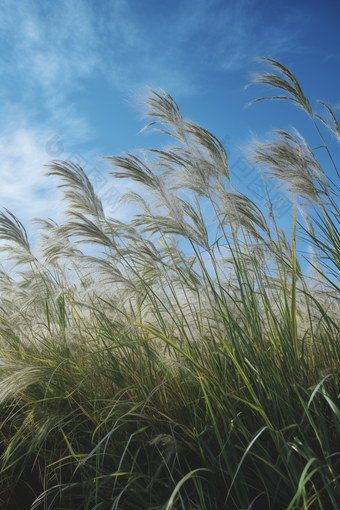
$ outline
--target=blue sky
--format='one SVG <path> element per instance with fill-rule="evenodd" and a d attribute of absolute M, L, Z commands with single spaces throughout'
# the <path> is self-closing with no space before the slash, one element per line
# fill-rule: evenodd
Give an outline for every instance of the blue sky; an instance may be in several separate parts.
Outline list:
<path fill-rule="evenodd" d="M 340 19 L 340 1 L 268 1 L 170 0 L 89 1 L 1 1 L 0 8 L 0 99 L 2 104 L 0 126 L 0 207 L 6 207 L 27 225 L 30 218 L 38 217 L 58 219 L 60 210 L 53 180 L 43 177 L 46 165 L 60 153 L 59 158 L 66 159 L 76 152 L 83 158 L 86 173 L 106 172 L 109 167 L 99 157 L 116 154 L 142 147 L 160 146 L 163 141 L 158 135 L 136 135 L 145 123 L 129 102 L 129 97 L 146 86 L 160 87 L 173 96 L 184 116 L 202 125 L 226 144 L 230 166 L 236 165 L 240 154 L 239 146 L 251 139 L 252 133 L 261 137 L 274 128 L 287 129 L 294 125 L 309 141 L 311 146 L 320 145 L 306 114 L 287 102 L 261 102 L 246 109 L 245 104 L 262 94 L 261 88 L 253 86 L 243 90 L 250 80 L 250 72 L 259 68 L 252 59 L 258 55 L 278 59 L 295 74 L 312 105 L 320 98 L 335 107 L 340 105 L 340 33 L 338 27 Z M 134 182 L 104 180 L 98 195 L 113 200 L 111 186 L 119 193 L 129 188 L 140 191 Z M 252 181 L 254 173 L 239 170 L 234 173 L 233 183 L 241 191 Z M 121 220 L 128 214 L 125 206 L 116 211 L 115 216 Z M 289 230 L 292 223 L 287 213 L 282 219 Z M 337 150 L 336 142 L 330 138 L 330 149 Z M 321 162 L 328 164 L 321 153 Z M 243 175 L 243 183 L 236 176 Z"/>

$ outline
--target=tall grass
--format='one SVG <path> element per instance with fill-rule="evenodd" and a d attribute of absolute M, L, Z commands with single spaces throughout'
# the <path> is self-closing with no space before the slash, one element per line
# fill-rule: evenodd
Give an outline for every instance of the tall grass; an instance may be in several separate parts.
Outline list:
<path fill-rule="evenodd" d="M 277 131 L 272 139 L 249 148 L 249 159 L 262 168 L 266 177 L 288 185 L 295 204 L 292 214 L 293 237 L 289 240 L 277 221 L 268 194 L 266 214 L 231 185 L 226 151 L 216 137 L 200 126 L 183 118 L 174 100 L 164 91 L 149 90 L 142 102 L 151 128 L 165 134 L 172 144 L 162 149 L 109 157 L 112 178 L 131 178 L 145 190 L 141 196 L 129 190 L 120 199 L 140 208 L 127 224 L 107 216 L 82 167 L 58 160 L 49 165 L 48 176 L 58 176 L 66 213 L 62 225 L 38 219 L 40 245 L 33 251 L 23 224 L 7 210 L 0 214 L 0 233 L 8 271 L 1 270 L 0 319 L 1 490 L 2 508 L 91 509 L 215 510 L 220 509 L 337 509 L 340 502 L 339 434 L 340 430 L 339 381 L 340 353 L 339 330 L 339 280 L 340 254 L 338 188 L 326 174 L 306 140 L 300 134 Z M 340 140 L 339 126 L 332 108 L 323 104 L 330 119 L 315 115 L 295 76 L 279 62 L 263 58 L 271 72 L 254 76 L 253 81 L 281 89 L 279 99 L 292 100 L 309 115 L 336 170 L 335 163 L 316 122 L 322 121 Z M 309 243 L 316 252 L 309 274 L 302 273 L 296 245 L 299 238 Z M 306 224 L 299 221 L 298 211 L 304 215 Z M 215 230 L 216 240 L 211 240 L 211 227 Z"/>

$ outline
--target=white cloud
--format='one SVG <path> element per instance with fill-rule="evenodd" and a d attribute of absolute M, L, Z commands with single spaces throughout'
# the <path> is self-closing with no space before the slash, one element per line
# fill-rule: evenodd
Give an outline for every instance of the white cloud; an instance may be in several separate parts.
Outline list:
<path fill-rule="evenodd" d="M 49 192 L 53 183 L 44 178 L 45 166 L 51 159 L 45 151 L 46 142 L 59 130 L 63 130 L 64 156 L 91 139 L 91 127 L 86 118 L 77 111 L 77 106 L 70 102 L 70 94 L 87 88 L 91 79 L 97 83 L 101 79 L 111 84 L 113 90 L 128 91 L 145 83 L 168 90 L 174 97 L 194 94 L 203 89 L 198 77 L 202 75 L 202 71 L 231 70 L 239 69 L 253 55 L 252 51 L 262 52 L 263 44 L 253 40 L 261 15 L 247 12 L 253 3 L 244 1 L 227 3 L 196 0 L 194 8 L 192 2 L 149 2 L 155 6 L 151 18 L 139 2 L 127 1 L 95 2 L 78 0 L 53 2 L 24 0 L 16 2 L 3 0 L 0 6 L 0 44 L 5 48 L 0 59 L 1 96 L 6 105 L 0 121 L 0 207 L 6 207 L 23 220 L 36 216 L 46 217 L 54 214 L 57 197 Z M 266 44 L 272 39 L 272 51 L 277 52 L 292 46 L 295 36 L 282 15 L 280 25 L 263 29 L 262 40 Z M 86 153 L 95 156 L 96 147 Z"/>
<path fill-rule="evenodd" d="M 44 216 L 48 215 L 55 216 L 55 207 L 56 201 L 49 195 L 48 191 L 51 185 L 44 176 L 46 169 L 44 165 L 49 163 L 51 158 L 45 151 L 46 142 L 51 136 L 51 132 L 42 126 L 34 129 L 23 125 L 16 129 L 3 131 L 0 143 L 0 204 L 1 208 L 5 207 L 18 216 L 20 220 L 25 222 L 33 216 Z"/>
<path fill-rule="evenodd" d="M 194 9 L 191 2 L 174 3 L 166 1 L 154 4 L 154 8 L 145 3 L 145 9 L 135 2 L 115 1 L 106 4 L 80 0 L 52 2 L 33 2 L 24 0 L 14 3 L 9 0 L 2 2 L 0 9 L 0 26 L 3 43 L 7 45 L 9 54 L 3 55 L 1 66 L 4 78 L 19 70 L 30 89 L 42 90 L 47 96 L 62 99 L 67 92 L 83 87 L 83 79 L 101 76 L 121 90 L 146 81 L 171 91 L 175 94 L 191 94 L 201 88 L 195 78 L 202 68 L 229 70 L 239 69 L 252 57 L 269 49 L 274 54 L 292 49 L 296 51 L 297 21 L 301 16 L 289 10 L 272 23 L 264 22 L 265 9 L 256 9 L 252 2 L 245 0 L 225 3 L 197 0 Z"/>
<path fill-rule="evenodd" d="M 121 180 L 115 180 L 106 174 L 110 169 L 107 163 L 98 156 L 99 150 L 90 146 L 87 150 L 79 151 L 79 147 L 86 139 L 90 139 L 90 129 L 86 124 L 86 120 L 72 115 L 71 107 L 67 112 L 60 112 L 60 119 L 53 118 L 52 122 L 38 123 L 31 123 L 29 118 L 22 119 L 20 113 L 11 108 L 11 116 L 7 110 L 7 117 L 13 119 L 6 127 L 3 122 L 0 126 L 1 135 L 0 140 L 0 209 L 6 208 L 22 221 L 29 233 L 33 234 L 33 228 L 29 223 L 32 218 L 51 218 L 56 221 L 62 221 L 62 207 L 59 202 L 62 195 L 55 188 L 60 183 L 56 178 L 44 176 L 49 169 L 44 166 L 50 164 L 53 159 L 65 160 L 74 155 L 72 162 L 77 163 L 77 157 L 84 158 L 79 161 L 87 174 L 92 171 L 91 183 L 95 174 L 100 172 L 104 183 L 98 191 L 94 182 L 94 188 L 98 195 L 103 201 L 104 208 L 108 215 L 112 215 L 121 220 L 126 217 L 127 207 L 122 206 L 116 211 L 112 212 L 115 207 L 114 202 L 127 187 L 140 191 L 135 183 L 129 185 Z M 63 129 L 61 137 L 53 126 L 63 118 Z M 59 149 L 55 142 L 51 147 L 46 146 L 53 138 L 62 143 L 60 147 L 61 153 L 51 154 Z"/>

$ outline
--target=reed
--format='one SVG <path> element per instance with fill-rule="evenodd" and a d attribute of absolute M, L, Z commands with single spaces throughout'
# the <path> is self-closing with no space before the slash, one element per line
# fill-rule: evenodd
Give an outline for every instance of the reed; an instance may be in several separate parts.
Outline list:
<path fill-rule="evenodd" d="M 313 150 L 299 133 L 276 131 L 270 140 L 254 143 L 247 152 L 251 162 L 260 166 L 266 179 L 276 179 L 280 186 L 288 183 L 294 203 L 291 243 L 278 224 L 268 195 L 267 215 L 231 185 L 226 151 L 214 135 L 183 117 L 176 103 L 165 91 L 150 90 L 141 100 L 149 128 L 162 132 L 172 143 L 165 149 L 109 157 L 112 178 L 134 180 L 144 189 L 143 196 L 129 190 L 119 198 L 140 208 L 126 224 L 108 216 L 81 167 L 62 161 L 53 161 L 46 175 L 59 177 L 61 197 L 65 204 L 63 224 L 36 219 L 40 238 L 38 247 L 33 250 L 23 224 L 10 211 L 0 212 L 0 236 L 8 270 L 1 269 L 0 313 L 1 501 L 2 508 L 98 510 L 133 509 L 168 510 L 273 509 L 337 509 L 340 503 L 339 435 L 340 431 L 339 382 L 340 353 L 339 330 L 339 285 L 340 251 L 338 189 L 319 163 Z M 291 100 L 308 114 L 336 171 L 336 165 L 316 123 L 321 121 L 340 139 L 339 127 L 334 111 L 322 102 L 329 119 L 314 113 L 295 76 L 279 62 L 261 58 L 271 72 L 254 76 L 252 81 L 279 89 L 282 95 L 257 98 Z M 315 250 L 309 274 L 302 273 L 296 240 L 304 240 Z M 210 225 L 215 227 L 216 241 L 211 242 Z M 178 246 L 180 240 L 186 248 L 186 254 Z"/>

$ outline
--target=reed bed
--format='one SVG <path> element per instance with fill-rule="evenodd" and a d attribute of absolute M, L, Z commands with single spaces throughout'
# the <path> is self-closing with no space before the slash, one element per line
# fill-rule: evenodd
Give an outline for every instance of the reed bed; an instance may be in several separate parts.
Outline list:
<path fill-rule="evenodd" d="M 102 204 L 81 167 L 57 160 L 48 167 L 48 176 L 57 176 L 65 207 L 63 224 L 37 219 L 39 245 L 33 250 L 22 222 L 8 211 L 0 212 L 0 235 L 7 269 L 1 269 L 0 311 L 1 507 L 5 509 L 150 510 L 337 509 L 340 503 L 339 308 L 340 250 L 338 188 L 317 160 L 316 152 L 298 132 L 276 131 L 268 141 L 253 143 L 248 150 L 248 159 L 261 168 L 265 179 L 276 179 L 279 185 L 288 185 L 293 202 L 291 239 L 279 226 L 268 194 L 265 212 L 231 185 L 227 154 L 215 135 L 183 117 L 175 101 L 164 91 L 149 90 L 142 101 L 149 128 L 161 131 L 170 143 L 165 148 L 106 158 L 112 167 L 111 178 L 135 180 L 144 193 L 126 192 L 119 199 L 137 207 L 137 214 L 126 224 L 106 215 Z M 280 90 L 279 95 L 256 99 L 283 99 L 295 102 L 309 117 L 320 137 L 322 150 L 328 153 L 333 175 L 339 176 L 335 162 L 322 135 L 321 122 L 340 140 L 340 130 L 334 111 L 323 102 L 325 117 L 315 114 L 294 75 L 278 61 L 262 58 L 270 71 L 255 75 L 252 81 Z M 301 270 L 296 242 L 309 243 L 314 254 L 308 275 Z"/>

